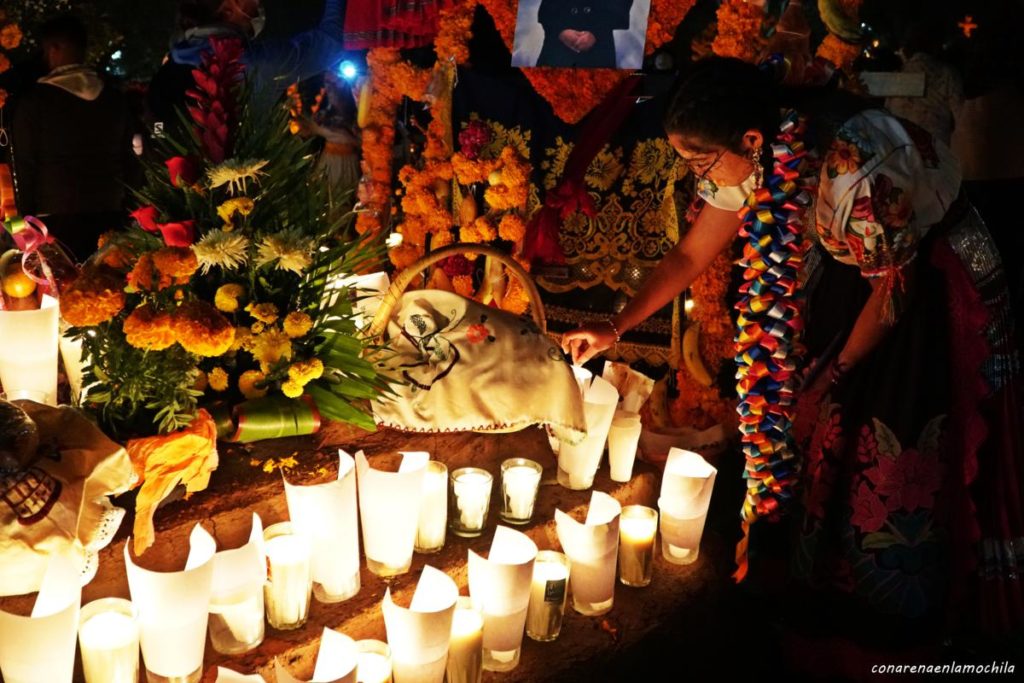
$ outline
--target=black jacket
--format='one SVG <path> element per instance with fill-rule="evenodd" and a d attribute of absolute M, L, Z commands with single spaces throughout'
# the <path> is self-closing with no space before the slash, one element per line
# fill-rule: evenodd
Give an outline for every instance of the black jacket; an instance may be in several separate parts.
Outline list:
<path fill-rule="evenodd" d="M 64 215 L 115 212 L 123 208 L 125 179 L 135 161 L 132 149 L 133 126 L 127 99 L 117 89 L 101 83 L 94 74 L 88 75 L 82 68 L 83 78 L 92 79 L 87 87 L 73 92 L 53 84 L 40 82 L 17 103 L 13 127 L 13 150 L 17 189 L 17 206 L 22 215 Z"/>
<path fill-rule="evenodd" d="M 545 38 L 537 66 L 616 67 L 616 55 L 612 30 L 628 30 L 633 0 L 541 0 L 538 12 L 538 21 L 544 29 Z M 591 32 L 595 37 L 596 43 L 588 52 L 576 53 L 560 41 L 559 34 L 566 29 Z"/>

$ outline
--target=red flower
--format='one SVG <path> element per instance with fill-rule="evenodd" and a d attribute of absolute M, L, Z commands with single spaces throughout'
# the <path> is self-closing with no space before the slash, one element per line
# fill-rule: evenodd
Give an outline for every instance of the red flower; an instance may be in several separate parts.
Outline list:
<path fill-rule="evenodd" d="M 472 120 L 466 126 L 466 128 L 459 133 L 458 138 L 460 150 L 467 159 L 474 160 L 478 157 L 483 147 L 490 143 L 493 137 L 490 128 L 480 120 Z"/>
<path fill-rule="evenodd" d="M 888 510 L 893 511 L 901 509 L 911 512 L 918 509 L 932 509 L 934 505 L 934 497 L 942 485 L 941 468 L 935 453 L 922 453 L 915 449 L 906 449 L 895 458 L 882 457 L 879 461 L 877 467 L 869 469 L 865 474 L 874 484 L 879 495 L 885 496 Z"/>
<path fill-rule="evenodd" d="M 192 245 L 194 241 L 194 229 L 195 221 L 191 220 L 161 224 L 157 226 L 163 237 L 165 244 L 170 247 L 188 247 Z"/>
<path fill-rule="evenodd" d="M 877 531 L 883 527 L 888 516 L 888 510 L 877 495 L 865 482 L 862 481 L 853 501 L 853 513 L 850 522 L 863 533 L 869 533 Z"/>
<path fill-rule="evenodd" d="M 474 264 L 462 254 L 456 254 L 445 259 L 441 264 L 442 269 L 450 279 L 459 275 L 471 275 L 474 268 Z"/>
<path fill-rule="evenodd" d="M 477 344 L 487 340 L 490 335 L 490 333 L 486 326 L 478 323 L 470 326 L 467 331 L 467 340 L 472 344 Z"/>
<path fill-rule="evenodd" d="M 150 205 L 138 208 L 130 214 L 132 218 L 136 220 L 143 229 L 150 232 L 155 232 L 159 229 L 156 220 L 158 213 L 156 207 Z"/>
<path fill-rule="evenodd" d="M 193 159 L 181 156 L 175 156 L 165 161 L 167 167 L 172 185 L 177 188 L 194 184 L 199 179 L 199 171 L 198 166 Z"/>

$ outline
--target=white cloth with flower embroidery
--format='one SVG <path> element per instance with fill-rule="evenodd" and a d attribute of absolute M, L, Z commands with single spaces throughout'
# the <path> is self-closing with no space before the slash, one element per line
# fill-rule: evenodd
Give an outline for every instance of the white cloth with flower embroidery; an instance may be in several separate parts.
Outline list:
<path fill-rule="evenodd" d="M 378 371 L 394 380 L 396 395 L 373 402 L 374 420 L 381 426 L 413 432 L 508 432 L 534 425 L 549 426 L 562 440 L 572 443 L 581 441 L 587 429 L 577 382 L 560 349 L 530 321 L 441 290 L 418 290 L 405 293 L 393 313 L 387 329 L 388 352 L 376 362 Z"/>

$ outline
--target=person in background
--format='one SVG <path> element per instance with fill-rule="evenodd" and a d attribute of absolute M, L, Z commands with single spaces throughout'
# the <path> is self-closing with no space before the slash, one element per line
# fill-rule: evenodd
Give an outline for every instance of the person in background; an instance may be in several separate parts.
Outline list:
<path fill-rule="evenodd" d="M 320 73 L 336 62 L 342 49 L 343 21 L 345 0 L 326 0 L 321 20 L 317 26 L 289 39 L 277 41 L 259 39 L 265 23 L 265 17 L 260 0 L 180 0 L 178 14 L 180 34 L 172 45 L 167 58 L 153 78 L 150 86 L 149 105 L 155 132 L 175 129 L 179 121 L 175 109 L 184 109 L 187 103 L 186 91 L 193 86 L 192 70 L 199 66 L 203 54 L 208 51 L 211 39 L 235 37 L 245 42 L 244 60 L 246 64 L 251 106 L 268 107 L 278 100 L 289 85 Z"/>
<path fill-rule="evenodd" d="M 944 36 L 943 25 L 937 21 L 929 20 L 929 15 L 925 15 L 911 23 L 905 33 L 902 50 L 905 60 L 901 72 L 906 73 L 923 73 L 925 78 L 925 93 L 919 97 L 888 97 L 885 103 L 887 109 L 895 116 L 915 123 L 945 145 L 949 147 L 955 126 L 955 118 L 964 98 L 961 78 L 955 69 L 940 58 Z"/>
<path fill-rule="evenodd" d="M 12 141 L 18 206 L 20 213 L 42 218 L 51 233 L 67 247 L 77 259 L 83 260 L 95 251 L 99 235 L 124 224 L 125 181 L 134 174 L 135 161 L 132 149 L 133 128 L 128 104 L 123 94 L 105 83 L 93 69 L 83 64 L 87 43 L 86 29 L 78 18 L 68 15 L 47 21 L 39 30 L 40 46 L 49 71 L 18 102 L 14 118 Z"/>
<path fill-rule="evenodd" d="M 331 71 L 325 77 L 325 97 L 327 106 L 321 108 L 307 124 L 307 132 L 324 138 L 324 145 L 317 166 L 325 175 L 334 201 L 349 193 L 353 193 L 357 187 L 361 173 L 359 164 L 361 139 L 356 123 L 356 106 L 350 86 Z M 351 205 L 355 199 L 345 201 L 345 205 Z"/>
<path fill-rule="evenodd" d="M 613 31 L 629 29 L 632 0 L 542 0 L 538 12 L 538 22 L 543 27 L 545 36 L 542 50 L 536 66 L 615 68 L 616 64 L 616 54 Z"/>

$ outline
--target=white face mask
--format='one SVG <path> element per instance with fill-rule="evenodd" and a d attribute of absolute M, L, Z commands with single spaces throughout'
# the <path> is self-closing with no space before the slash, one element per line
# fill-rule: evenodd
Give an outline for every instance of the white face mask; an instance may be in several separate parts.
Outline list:
<path fill-rule="evenodd" d="M 750 176 L 739 185 L 723 186 L 717 186 L 713 181 L 706 177 L 698 183 L 697 192 L 707 203 L 717 208 L 730 211 L 739 211 L 745 204 L 747 199 L 752 192 L 757 189 L 757 181 L 756 174 L 752 172 Z"/>

